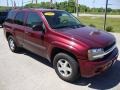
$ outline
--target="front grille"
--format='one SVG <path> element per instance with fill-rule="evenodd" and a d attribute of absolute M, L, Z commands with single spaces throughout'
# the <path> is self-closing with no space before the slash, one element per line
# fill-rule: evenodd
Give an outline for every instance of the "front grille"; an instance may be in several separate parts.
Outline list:
<path fill-rule="evenodd" d="M 113 47 L 116 43 L 114 41 L 113 43 L 109 45 L 104 48 L 104 51 L 106 51 Z"/>
<path fill-rule="evenodd" d="M 107 54 L 102 59 L 99 59 L 94 61 L 103 61 L 103 60 L 106 60 L 113 52 L 115 50 L 115 45 L 117 43 L 113 42 L 113 43 L 107 46 L 104 48 L 104 50 Z M 111 49 L 112 51 L 110 51 Z M 108 51 L 109 53 L 107 53 Z M 113 50 L 112 50 L 113 49 Z M 110 52 L 109 51 L 110 51 Z"/>

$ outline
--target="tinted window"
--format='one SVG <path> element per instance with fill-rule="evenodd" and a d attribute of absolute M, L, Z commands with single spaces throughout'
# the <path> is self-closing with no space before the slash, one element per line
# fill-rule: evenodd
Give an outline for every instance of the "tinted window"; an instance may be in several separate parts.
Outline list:
<path fill-rule="evenodd" d="M 0 12 L 0 16 L 7 16 L 8 12 Z"/>
<path fill-rule="evenodd" d="M 16 23 L 14 24 L 23 25 L 24 21 L 24 19 L 25 13 L 23 12 L 18 12 L 16 16 L 14 22 Z"/>
<path fill-rule="evenodd" d="M 83 25 L 71 14 L 65 11 L 46 11 L 48 12 L 43 12 L 44 15 L 48 22 L 51 27 L 55 29 L 62 28 L 67 28 L 65 27 L 74 28 L 79 28 L 85 26 Z"/>
<path fill-rule="evenodd" d="M 6 17 L 6 22 L 13 23 L 13 20 L 16 14 L 16 12 L 14 11 L 10 11 L 7 18 Z"/>
<path fill-rule="evenodd" d="M 42 21 L 40 17 L 37 13 L 31 12 L 31 14 L 30 12 L 28 16 L 27 23 L 26 22 L 27 26 L 32 27 L 34 25 L 40 24 Z"/>

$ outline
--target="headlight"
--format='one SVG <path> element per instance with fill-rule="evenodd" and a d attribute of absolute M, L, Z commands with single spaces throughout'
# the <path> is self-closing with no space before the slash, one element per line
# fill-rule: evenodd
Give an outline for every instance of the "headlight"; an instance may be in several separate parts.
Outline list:
<path fill-rule="evenodd" d="M 88 50 L 88 56 L 89 60 L 93 61 L 94 60 L 101 58 L 105 57 L 104 56 L 104 50 L 101 48 L 97 48 L 99 49 L 92 49 Z"/>

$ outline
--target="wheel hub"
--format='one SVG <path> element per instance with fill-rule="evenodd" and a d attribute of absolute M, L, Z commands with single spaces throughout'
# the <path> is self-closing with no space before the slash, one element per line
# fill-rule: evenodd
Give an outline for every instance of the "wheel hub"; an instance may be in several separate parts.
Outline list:
<path fill-rule="evenodd" d="M 72 69 L 70 63 L 68 61 L 64 59 L 60 59 L 57 64 L 57 67 L 60 74 L 65 77 L 69 77 L 72 73 Z"/>
<path fill-rule="evenodd" d="M 11 39 L 10 38 L 9 43 L 11 50 L 14 50 L 15 49 L 15 45 L 13 40 Z"/>

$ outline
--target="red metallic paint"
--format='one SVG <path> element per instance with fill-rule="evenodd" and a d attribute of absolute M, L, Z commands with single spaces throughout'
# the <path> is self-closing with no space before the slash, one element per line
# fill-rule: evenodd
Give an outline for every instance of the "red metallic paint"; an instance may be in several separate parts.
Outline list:
<path fill-rule="evenodd" d="M 40 32 L 38 31 L 34 31 L 30 28 L 25 26 L 22 26 L 14 24 L 10 24 L 6 22 L 4 24 L 4 28 L 5 34 L 9 32 L 10 33 L 12 34 L 17 42 L 18 45 L 22 46 L 27 49 L 33 52 L 50 60 L 51 55 L 53 48 L 58 48 L 63 49 L 71 53 L 76 57 L 79 64 L 81 76 L 86 77 L 90 77 L 95 75 L 97 74 L 99 74 L 94 72 L 99 68 L 103 68 L 102 69 L 99 73 L 101 73 L 109 62 L 117 60 L 118 50 L 114 51 L 117 52 L 114 56 L 112 55 L 108 57 L 107 58 L 106 60 L 102 60 L 98 62 L 93 61 L 93 62 L 88 60 L 88 50 L 92 48 L 101 48 L 105 47 L 109 44 L 114 42 L 115 40 L 114 36 L 104 31 L 99 31 L 93 28 L 89 27 L 84 27 L 75 29 L 67 28 L 56 30 L 51 28 L 48 23 L 43 14 L 41 13 L 44 11 L 53 11 L 50 9 L 24 9 L 22 10 L 26 13 L 25 20 L 24 24 L 25 23 L 27 18 L 28 13 L 32 11 L 32 12 L 36 12 L 41 17 L 46 28 L 46 29 L 45 33 Z M 19 8 L 18 10 L 15 11 L 19 11 Z M 30 42 L 31 44 L 31 45 L 29 44 Z M 33 46 L 34 44 L 34 48 Z"/>

